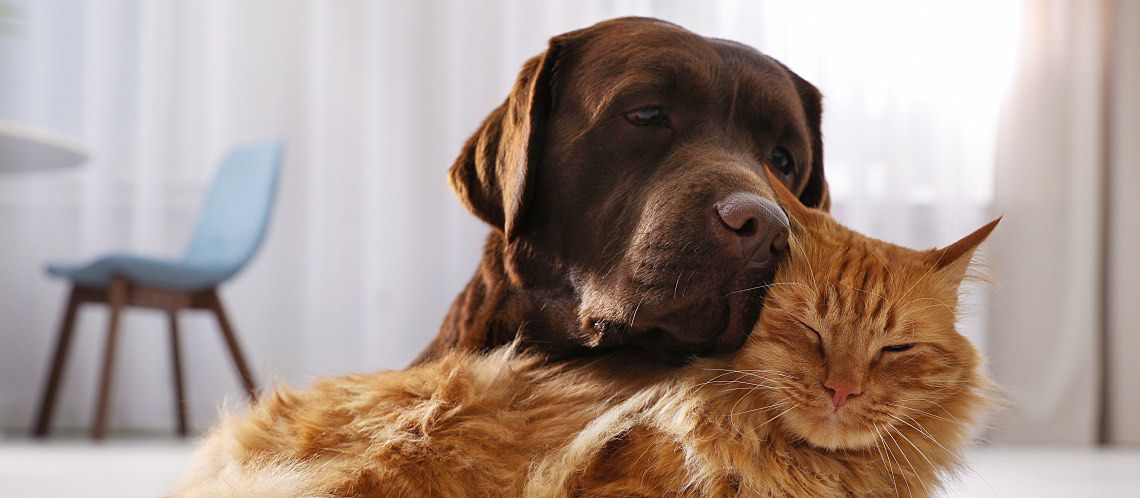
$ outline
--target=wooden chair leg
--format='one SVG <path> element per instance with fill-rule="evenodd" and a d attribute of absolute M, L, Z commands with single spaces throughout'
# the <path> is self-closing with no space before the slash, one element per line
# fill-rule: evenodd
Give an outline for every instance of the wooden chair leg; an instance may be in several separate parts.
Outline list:
<path fill-rule="evenodd" d="M 109 317 L 106 343 L 104 353 L 101 377 L 95 412 L 95 419 L 91 435 L 93 439 L 100 440 L 105 436 L 111 384 L 113 379 L 114 363 L 119 323 L 126 300 L 127 288 L 127 281 L 121 277 L 114 277 L 111 282 L 108 294 Z"/>
<path fill-rule="evenodd" d="M 78 296 L 79 290 L 73 286 L 70 292 L 62 319 L 54 352 L 49 369 L 49 374 L 43 391 L 33 432 L 34 437 L 43 437 L 48 434 L 59 385 L 61 381 L 73 332 L 77 311 L 81 303 Z"/>
<path fill-rule="evenodd" d="M 179 325 L 178 327 L 177 310 L 168 310 L 172 368 L 175 399 L 175 411 L 178 435 L 185 438 L 188 433 L 188 409 L 185 395 L 180 348 Z"/>
<path fill-rule="evenodd" d="M 251 401 L 255 401 L 257 397 L 257 391 L 256 382 L 250 371 L 234 332 L 225 312 L 219 296 L 215 289 L 211 294 L 209 301 L 209 308 L 214 312 L 226 344 L 244 387 Z"/>

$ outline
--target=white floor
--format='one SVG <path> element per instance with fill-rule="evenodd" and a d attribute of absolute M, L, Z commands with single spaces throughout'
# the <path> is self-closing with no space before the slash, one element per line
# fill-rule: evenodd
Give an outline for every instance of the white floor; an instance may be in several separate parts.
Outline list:
<path fill-rule="evenodd" d="M 121 441 L 96 444 L 80 441 L 57 441 L 42 443 L 24 440 L 0 440 L 0 497 L 26 498 L 45 497 L 151 497 L 166 495 L 187 464 L 192 448 L 185 443 L 160 440 Z M 981 497 L 1140 497 L 1140 449 L 1097 450 L 1059 447 L 989 447 L 977 451 L 972 460 L 973 471 L 949 491 L 948 496 Z"/>

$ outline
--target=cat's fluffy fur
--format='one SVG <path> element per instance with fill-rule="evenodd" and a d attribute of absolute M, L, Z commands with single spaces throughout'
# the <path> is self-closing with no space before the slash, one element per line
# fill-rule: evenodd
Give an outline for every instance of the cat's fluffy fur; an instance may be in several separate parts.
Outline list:
<path fill-rule="evenodd" d="M 619 356 L 574 363 L 549 364 L 542 358 L 507 348 L 485 355 L 454 351 L 435 362 L 402 371 L 324 380 L 302 392 L 282 389 L 265 397 L 248 416 L 224 420 L 208 436 L 178 494 L 186 496 L 929 496 L 960 464 L 960 454 L 986 402 L 987 382 L 976 351 L 954 328 L 958 288 L 973 250 L 993 228 L 992 224 L 941 251 L 912 251 L 848 232 L 824 214 L 788 205 L 793 224 L 793 254 L 781 268 L 755 332 L 741 350 L 727 357 L 701 359 L 673 371 L 654 369 Z M 863 387 L 843 408 L 835 408 L 824 384 L 839 381 Z"/>
<path fill-rule="evenodd" d="M 484 356 L 456 351 L 435 362 L 397 372 L 323 380 L 303 392 L 281 389 L 261 401 L 249 416 L 225 420 L 213 430 L 196 456 L 197 467 L 186 480 L 186 496 L 518 496 L 534 458 L 545 449 L 560 448 L 584 427 L 610 408 L 613 399 L 632 389 L 600 369 L 544 365 L 540 357 L 518 354 L 512 347 Z"/>
<path fill-rule="evenodd" d="M 326 380 L 305 391 L 278 390 L 246 417 L 225 420 L 212 431 L 195 457 L 196 469 L 185 478 L 180 496 L 204 497 L 245 496 L 599 496 L 737 496 L 742 487 L 758 496 L 889 496 L 925 495 L 921 486 L 936 487 L 941 473 L 956 467 L 969 418 L 922 429 L 939 434 L 937 443 L 909 427 L 888 454 L 880 447 L 862 451 L 826 450 L 809 445 L 769 423 L 782 409 L 758 410 L 738 406 L 741 392 L 715 388 L 722 379 L 726 385 L 753 380 L 746 374 L 725 374 L 720 363 L 705 361 L 685 369 L 684 375 L 632 391 L 614 376 L 594 373 L 603 365 L 547 366 L 538 358 L 506 349 L 484 356 L 456 351 L 436 362 L 405 371 Z M 947 417 L 968 417 L 981 399 L 972 394 L 948 409 Z"/>

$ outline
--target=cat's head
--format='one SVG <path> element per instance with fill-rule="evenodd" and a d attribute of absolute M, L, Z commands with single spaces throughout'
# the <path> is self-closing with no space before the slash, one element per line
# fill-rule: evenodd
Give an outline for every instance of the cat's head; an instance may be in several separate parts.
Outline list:
<path fill-rule="evenodd" d="M 783 413 L 773 422 L 815 446 L 833 449 L 869 448 L 896 428 L 942 424 L 938 419 L 970 419 L 980 400 L 978 393 L 985 383 L 976 349 L 956 328 L 959 288 L 968 271 L 973 253 L 997 225 L 999 218 L 943 249 L 912 250 L 870 238 L 845 228 L 823 211 L 806 208 L 776 180 L 772 182 L 792 223 L 789 255 L 782 263 L 753 336 L 732 360 L 732 369 L 754 373 L 754 382 L 765 386 L 763 399 Z"/>

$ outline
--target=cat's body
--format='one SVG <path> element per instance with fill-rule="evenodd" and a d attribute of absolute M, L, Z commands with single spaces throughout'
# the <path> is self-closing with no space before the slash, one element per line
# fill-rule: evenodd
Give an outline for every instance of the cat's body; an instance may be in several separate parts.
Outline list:
<path fill-rule="evenodd" d="M 728 390 L 760 381 L 745 373 L 725 372 L 726 362 L 707 360 L 687 367 L 681 375 L 633 390 L 613 376 L 604 361 L 572 366 L 547 366 L 540 358 L 504 350 L 486 356 L 457 351 L 438 361 L 405 371 L 327 380 L 301 392 L 282 391 L 260 403 L 251 415 L 219 425 L 197 456 L 198 467 L 188 479 L 186 491 L 195 496 L 665 496 L 894 496 L 925 495 L 924 488 L 938 486 L 939 474 L 954 467 L 966 436 L 934 417 L 935 428 L 924 423 L 923 430 L 943 434 L 936 443 L 922 431 L 904 426 L 886 451 L 880 446 L 860 451 L 822 450 L 773 427 L 772 422 L 787 406 L 763 409 L 740 402 L 742 391 Z"/>
<path fill-rule="evenodd" d="M 543 365 L 539 357 L 515 354 L 512 348 L 487 356 L 456 351 L 436 361 L 403 371 L 325 380 L 301 392 L 282 390 L 260 402 L 249 416 L 224 422 L 215 429 L 197 455 L 198 466 L 187 480 L 194 496 L 518 496 L 534 458 L 545 450 L 560 447 L 609 407 L 616 396 L 635 389 L 598 369 Z M 273 474 L 272 480 L 257 478 Z"/>
<path fill-rule="evenodd" d="M 671 371 L 656 371 L 615 356 L 571 364 L 547 364 L 542 358 L 506 349 L 483 355 L 458 352 L 406 371 L 326 380 L 303 392 L 281 391 L 263 400 L 246 417 L 225 421 L 210 434 L 179 494 L 196 496 L 929 496 L 960 463 L 960 454 L 985 403 L 987 383 L 976 351 L 954 328 L 958 288 L 974 249 L 993 228 L 993 223 L 944 250 L 918 252 L 870 239 L 844 229 L 826 216 L 794 204 L 786 207 L 793 222 L 793 255 L 781 266 L 756 329 L 742 349 L 726 357 L 701 359 Z M 786 192 L 779 192 L 787 204 L 795 200 Z"/>

